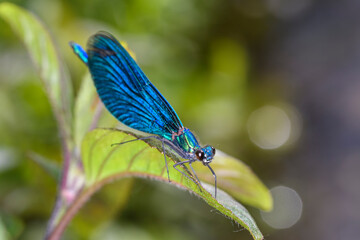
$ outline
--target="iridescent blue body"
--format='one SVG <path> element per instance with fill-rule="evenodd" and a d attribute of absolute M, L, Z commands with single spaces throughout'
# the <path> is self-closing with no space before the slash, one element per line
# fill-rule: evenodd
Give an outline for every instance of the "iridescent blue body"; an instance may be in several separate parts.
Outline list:
<path fill-rule="evenodd" d="M 200 161 L 211 170 L 215 178 L 215 197 L 216 195 L 216 175 L 209 165 L 214 157 L 215 149 L 210 146 L 201 147 L 193 133 L 189 129 L 185 128 L 174 110 L 171 106 L 144 74 L 135 61 L 120 43 L 111 35 L 105 32 L 99 32 L 90 38 L 87 45 L 87 51 L 85 52 L 80 45 L 70 41 L 70 45 L 73 49 L 75 53 L 88 67 L 100 98 L 111 114 L 124 124 L 132 128 L 147 133 L 154 135 L 142 138 L 156 138 L 162 142 L 162 146 L 167 145 L 183 158 L 188 160 L 174 164 L 175 169 L 179 171 L 197 184 L 201 182 L 197 179 L 197 175 L 190 164 L 195 161 Z M 189 164 L 196 178 L 197 183 L 177 168 L 177 165 Z M 167 167 L 166 157 L 164 153 L 166 165 Z"/>

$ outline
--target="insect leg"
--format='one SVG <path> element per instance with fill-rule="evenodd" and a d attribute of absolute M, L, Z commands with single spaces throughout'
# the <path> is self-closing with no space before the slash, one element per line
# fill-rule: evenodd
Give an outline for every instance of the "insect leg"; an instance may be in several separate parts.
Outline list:
<path fill-rule="evenodd" d="M 217 195 L 217 177 L 215 173 L 212 168 L 211 168 L 209 164 L 205 165 L 209 168 L 213 175 L 215 179 L 215 199 Z"/>
<path fill-rule="evenodd" d="M 169 174 L 168 163 L 167 165 L 167 160 L 165 152 L 165 148 L 164 141 L 160 141 L 162 142 L 163 153 L 165 161 L 165 163 L 167 170 L 168 178 L 169 182 L 171 182 Z"/>
<path fill-rule="evenodd" d="M 201 184 L 200 180 L 198 178 L 196 173 L 191 164 L 192 164 L 192 160 L 191 162 L 190 160 L 189 165 L 194 175 L 199 183 Z"/>
<path fill-rule="evenodd" d="M 182 171 L 176 167 L 179 165 L 184 165 L 185 163 L 189 163 L 195 161 L 191 159 L 190 160 L 182 161 L 183 162 L 178 162 L 173 165 L 173 167 L 183 175 L 195 183 L 199 188 L 200 192 L 202 192 L 201 188 L 199 184 L 201 184 L 196 175 L 196 178 L 198 182 L 197 182 Z"/>
<path fill-rule="evenodd" d="M 157 136 L 145 136 L 147 137 L 143 137 L 127 141 L 119 143 L 115 143 L 110 146 L 119 145 L 120 145 L 131 142 L 139 140 L 142 140 L 154 138 L 161 141 L 163 150 L 164 160 L 165 158 L 165 163 L 167 170 L 168 178 L 169 182 L 171 182 L 169 174 L 168 163 L 167 165 L 167 160 L 165 152 L 165 148 L 164 141 L 163 139 Z"/>
<path fill-rule="evenodd" d="M 140 140 L 150 139 L 152 138 L 159 139 L 159 137 L 155 136 L 145 136 L 147 137 L 143 137 L 127 141 L 118 143 L 114 143 L 110 145 L 112 146 L 117 145 L 121 145 L 127 143 Z"/>

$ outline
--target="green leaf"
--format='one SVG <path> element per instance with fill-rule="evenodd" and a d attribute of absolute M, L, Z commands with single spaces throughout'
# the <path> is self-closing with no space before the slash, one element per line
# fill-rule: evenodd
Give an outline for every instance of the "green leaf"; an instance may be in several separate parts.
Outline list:
<path fill-rule="evenodd" d="M 105 186 L 88 202 L 84 205 L 82 209 L 72 221 L 71 228 L 75 230 L 78 235 L 78 239 L 98 239 L 93 237 L 94 233 L 99 231 L 99 227 L 105 223 L 110 221 L 116 217 L 127 205 L 133 189 L 133 184 L 135 179 L 129 178 L 125 178 Z"/>
<path fill-rule="evenodd" d="M 53 161 L 42 156 L 33 152 L 29 152 L 31 153 L 28 153 L 28 157 L 36 163 L 41 167 L 51 176 L 57 181 L 59 179 L 60 179 L 61 174 L 61 170 L 60 166 Z"/>
<path fill-rule="evenodd" d="M 9 233 L 7 231 L 3 223 L 2 222 L 1 217 L 0 220 L 0 239 L 6 240 L 10 239 Z"/>
<path fill-rule="evenodd" d="M 24 43 L 30 55 L 41 78 L 61 129 L 62 136 L 68 139 L 71 135 L 71 106 L 73 98 L 70 80 L 67 74 L 64 70 L 51 38 L 43 25 L 37 17 L 25 10 L 11 3 L 4 2 L 0 4 L 0 16 L 11 26 L 14 31 Z"/>
<path fill-rule="evenodd" d="M 105 184 L 117 179 L 125 177 L 136 177 L 151 178 L 160 181 L 168 182 L 168 178 L 163 154 L 159 150 L 160 146 L 158 141 L 137 141 L 126 144 L 112 146 L 112 144 L 126 141 L 136 139 L 132 134 L 112 129 L 95 129 L 87 134 L 83 140 L 82 151 L 82 156 L 86 179 L 86 187 L 81 195 L 86 196 L 91 194 L 86 192 L 94 192 Z M 201 189 L 193 182 L 174 169 L 172 166 L 175 162 L 180 161 L 175 155 L 167 150 L 168 160 L 171 183 L 176 186 L 189 191 L 199 196 L 210 205 L 228 217 L 234 220 L 244 227 L 250 232 L 254 239 L 264 239 L 255 222 L 246 209 L 225 192 L 219 189 L 217 198 L 213 198 L 214 187 L 203 183 Z M 189 171 L 184 168 L 183 171 Z"/>
<path fill-rule="evenodd" d="M 271 210 L 273 202 L 270 192 L 246 164 L 218 150 L 217 150 L 215 158 L 211 164 L 211 166 L 217 174 L 218 182 L 218 187 L 222 189 L 238 200 L 249 205 L 260 208 L 261 209 L 267 211 Z M 210 171 L 199 162 L 196 163 L 193 166 L 199 178 L 209 183 L 214 183 L 214 178 Z"/>
<path fill-rule="evenodd" d="M 98 97 L 93 83 L 89 73 L 87 73 L 84 77 L 78 94 L 76 98 L 74 110 L 74 131 L 75 145 L 79 147 L 84 136 L 90 129 L 92 124 L 96 125 L 96 120 L 94 115 L 99 114 L 97 109 L 100 101 Z"/>
<path fill-rule="evenodd" d="M 92 79 L 88 72 L 83 78 L 80 89 L 75 101 L 74 114 L 74 134 L 75 144 L 77 147 L 80 146 L 83 138 L 87 132 L 99 126 L 105 126 L 109 127 L 119 125 L 118 120 L 111 115 L 108 111 L 104 111 L 104 105 L 100 100 L 97 93 Z"/>
<path fill-rule="evenodd" d="M 22 221 L 16 217 L 10 214 L 0 212 L 0 238 L 1 240 L 14 239 L 18 239 L 20 234 L 22 233 L 24 229 L 24 225 Z"/>

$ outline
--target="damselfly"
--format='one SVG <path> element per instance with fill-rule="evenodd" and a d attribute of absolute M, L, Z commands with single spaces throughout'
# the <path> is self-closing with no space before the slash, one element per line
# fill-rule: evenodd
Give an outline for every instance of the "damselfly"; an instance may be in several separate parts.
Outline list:
<path fill-rule="evenodd" d="M 187 159 L 176 163 L 172 166 L 182 174 L 194 182 L 199 186 L 200 182 L 191 164 L 196 161 L 201 161 L 203 165 L 209 168 L 215 179 L 215 198 L 217 191 L 217 178 L 215 173 L 209 164 L 211 163 L 215 154 L 215 148 L 208 145 L 201 147 L 195 136 L 189 129 L 184 127 L 177 114 L 168 102 L 148 79 L 132 57 L 120 43 L 111 35 L 105 32 L 99 32 L 88 39 L 87 52 L 79 45 L 73 42 L 69 42 L 75 53 L 88 67 L 100 98 L 109 112 L 121 122 L 129 127 L 152 135 L 121 143 L 122 144 L 142 139 L 146 139 L 153 138 L 161 141 L 169 180 L 170 181 L 169 171 L 165 151 L 165 144 L 173 150 L 182 158 Z M 188 163 L 197 181 L 195 181 L 177 167 Z"/>

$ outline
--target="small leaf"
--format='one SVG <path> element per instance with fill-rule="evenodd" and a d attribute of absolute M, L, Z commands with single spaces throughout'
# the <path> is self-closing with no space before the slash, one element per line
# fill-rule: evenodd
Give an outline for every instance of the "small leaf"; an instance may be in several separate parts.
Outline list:
<path fill-rule="evenodd" d="M 0 15 L 12 28 L 24 43 L 35 65 L 43 83 L 61 129 L 62 136 L 69 139 L 71 135 L 71 121 L 72 87 L 68 76 L 62 67 L 61 62 L 48 32 L 43 25 L 37 18 L 37 17 L 25 10 L 11 3 L 4 2 L 0 4 Z"/>
<path fill-rule="evenodd" d="M 33 152 L 30 152 L 27 156 L 41 167 L 51 176 L 57 181 L 59 178 L 60 180 L 61 170 L 60 166 L 53 161 L 44 157 Z"/>
<path fill-rule="evenodd" d="M 269 191 L 246 164 L 218 150 L 217 149 L 216 155 L 211 165 L 217 175 L 218 181 L 218 187 L 222 189 L 241 202 L 257 207 L 263 210 L 268 211 L 272 209 L 272 198 Z M 214 178 L 210 171 L 199 162 L 198 164 L 192 164 L 199 178 L 209 183 L 214 183 Z"/>
<path fill-rule="evenodd" d="M 24 225 L 21 219 L 17 218 L 17 217 L 7 213 L 1 212 L 0 213 L 0 238 L 1 240 L 14 239 L 18 239 L 20 234 L 22 233 L 24 229 Z"/>
<path fill-rule="evenodd" d="M 87 73 L 83 78 L 80 89 L 75 101 L 74 114 L 74 133 L 75 145 L 80 147 L 83 138 L 87 132 L 101 125 L 106 126 L 115 126 L 119 124 L 118 120 L 111 115 L 108 111 L 104 111 L 104 105 L 100 100 L 96 91 L 96 89 L 89 73 Z"/>
<path fill-rule="evenodd" d="M 77 234 L 79 234 L 78 239 L 98 239 L 91 236 L 96 232 L 98 232 L 100 226 L 109 221 L 121 213 L 123 209 L 127 206 L 129 199 L 131 195 L 135 179 L 129 178 L 125 178 L 105 186 L 87 203 L 72 221 L 72 229 L 81 229 L 81 231 L 77 231 Z"/>
<path fill-rule="evenodd" d="M 85 192 L 93 192 L 101 187 L 105 184 L 119 178 L 128 177 L 137 177 L 150 178 L 161 181 L 168 182 L 168 178 L 163 154 L 158 150 L 159 146 L 155 141 L 135 141 L 130 143 L 119 145 L 113 145 L 111 144 L 137 139 L 131 134 L 117 130 L 109 129 L 95 129 L 85 136 L 82 147 L 82 156 L 86 179 L 86 187 L 82 194 L 83 196 L 90 195 Z M 203 199 L 210 205 L 222 213 L 240 224 L 248 230 L 252 235 L 254 239 L 264 239 L 255 222 L 246 209 L 223 191 L 219 189 L 217 200 L 212 195 L 215 190 L 213 186 L 203 183 L 201 189 L 193 182 L 174 169 L 172 166 L 175 162 L 180 161 L 175 155 L 167 152 L 171 157 L 167 157 L 171 181 L 171 184 L 194 193 Z M 181 171 L 188 171 L 185 168 Z"/>
<path fill-rule="evenodd" d="M 99 118 L 100 112 L 99 108 L 103 108 L 98 97 L 92 80 L 88 72 L 83 78 L 81 86 L 75 102 L 74 113 L 74 137 L 76 146 L 80 146 L 83 138 L 86 133 L 93 128 L 97 126 L 97 118 Z"/>
<path fill-rule="evenodd" d="M 10 238 L 9 234 L 4 225 L 0 216 L 0 239 L 6 240 L 10 239 Z"/>

